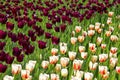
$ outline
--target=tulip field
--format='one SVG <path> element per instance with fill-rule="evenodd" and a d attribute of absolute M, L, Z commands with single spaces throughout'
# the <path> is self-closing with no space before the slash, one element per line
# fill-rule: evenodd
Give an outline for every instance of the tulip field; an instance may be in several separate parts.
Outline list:
<path fill-rule="evenodd" d="M 0 80 L 120 80 L 120 0 L 0 0 Z"/>

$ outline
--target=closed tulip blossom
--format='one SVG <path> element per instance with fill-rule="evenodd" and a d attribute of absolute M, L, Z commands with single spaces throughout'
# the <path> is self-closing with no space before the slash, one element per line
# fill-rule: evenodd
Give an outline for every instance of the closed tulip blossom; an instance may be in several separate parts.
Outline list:
<path fill-rule="evenodd" d="M 51 80 L 60 80 L 59 77 L 59 75 L 57 74 L 51 74 Z"/>
<path fill-rule="evenodd" d="M 108 58 L 108 54 L 99 54 L 99 62 L 105 62 Z"/>
<path fill-rule="evenodd" d="M 108 70 L 108 67 L 106 66 L 99 66 L 99 72 L 102 76 L 106 74 L 107 74 Z"/>
<path fill-rule="evenodd" d="M 75 74 L 75 76 L 79 78 L 83 78 L 84 72 L 82 71 L 77 70 Z"/>
<path fill-rule="evenodd" d="M 92 24 L 89 25 L 89 30 L 94 30 L 94 27 L 96 27 Z"/>
<path fill-rule="evenodd" d="M 65 54 L 67 51 L 67 43 L 60 43 L 60 50 L 61 54 Z"/>
<path fill-rule="evenodd" d="M 60 62 L 60 63 L 62 67 L 66 67 L 67 66 L 69 62 L 69 58 L 65 57 L 61 57 Z"/>
<path fill-rule="evenodd" d="M 112 23 L 112 18 L 108 17 L 107 22 L 108 25 Z"/>
<path fill-rule="evenodd" d="M 112 54 L 116 54 L 118 49 L 119 48 L 113 47 L 111 47 L 110 51 Z"/>
<path fill-rule="evenodd" d="M 111 35 L 110 38 L 110 40 L 114 42 L 118 41 L 118 37 L 115 35 Z"/>
<path fill-rule="evenodd" d="M 75 59 L 73 62 L 73 66 L 74 70 L 80 70 L 82 66 L 83 62 L 83 60 L 79 60 Z"/>
<path fill-rule="evenodd" d="M 47 69 L 49 64 L 49 61 L 42 61 L 42 64 L 41 65 L 43 69 Z"/>
<path fill-rule="evenodd" d="M 96 51 L 96 44 L 92 43 L 89 43 L 89 47 L 90 51 L 92 51 L 94 54 Z"/>
<path fill-rule="evenodd" d="M 30 71 L 26 70 L 21 70 L 21 75 L 22 79 L 29 80 L 30 76 Z"/>
<path fill-rule="evenodd" d="M 43 74 L 42 72 L 39 76 L 39 80 L 49 80 L 49 75 L 45 73 Z"/>
<path fill-rule="evenodd" d="M 68 75 L 68 70 L 66 68 L 62 68 L 64 69 L 61 69 L 61 76 L 63 77 L 67 77 Z"/>
<path fill-rule="evenodd" d="M 95 31 L 93 30 L 88 30 L 88 36 L 91 37 L 95 34 Z"/>
<path fill-rule="evenodd" d="M 82 34 L 82 36 L 86 37 L 88 34 L 86 31 L 83 31 Z"/>
<path fill-rule="evenodd" d="M 76 26 L 75 29 L 76 33 L 79 33 L 81 30 L 82 29 L 81 26 Z"/>
<path fill-rule="evenodd" d="M 74 36 L 75 36 L 75 31 L 72 31 L 71 35 Z"/>
<path fill-rule="evenodd" d="M 114 28 L 110 26 L 109 29 L 109 31 L 113 32 L 114 30 Z"/>
<path fill-rule="evenodd" d="M 116 71 L 119 75 L 120 73 L 120 67 L 118 66 L 116 66 Z"/>
<path fill-rule="evenodd" d="M 84 59 L 86 59 L 88 54 L 87 52 L 81 52 L 81 57 Z"/>
<path fill-rule="evenodd" d="M 54 55 L 56 55 L 58 53 L 58 49 L 56 48 L 52 48 L 51 50 L 51 54 Z"/>
<path fill-rule="evenodd" d="M 98 37 L 96 42 L 98 43 L 96 44 L 101 44 L 103 39 L 104 38 Z"/>
<path fill-rule="evenodd" d="M 104 79 L 108 79 L 109 77 L 110 72 L 105 73 L 107 74 L 102 75 L 103 80 Z"/>
<path fill-rule="evenodd" d="M 82 43 L 84 41 L 85 37 L 83 36 L 78 36 L 78 41 Z"/>
<path fill-rule="evenodd" d="M 93 63 L 91 60 L 89 63 L 89 69 L 92 70 L 96 70 L 98 65 L 98 63 L 97 62 Z"/>
<path fill-rule="evenodd" d="M 105 34 L 108 38 L 111 34 L 111 31 L 106 31 Z"/>
<path fill-rule="evenodd" d="M 71 37 L 71 44 L 74 44 L 72 45 L 76 44 L 77 40 L 77 38 L 75 37 Z"/>
<path fill-rule="evenodd" d="M 106 44 L 101 44 L 101 48 L 104 49 L 106 48 Z"/>
<path fill-rule="evenodd" d="M 96 22 L 95 25 L 96 26 L 100 26 L 102 24 L 100 22 Z"/>
<path fill-rule="evenodd" d="M 100 26 L 95 26 L 95 31 L 97 31 L 97 33 L 100 28 Z"/>
<path fill-rule="evenodd" d="M 98 56 L 97 55 L 93 55 L 91 58 L 91 61 L 94 62 L 92 63 L 97 62 L 98 58 Z"/>
<path fill-rule="evenodd" d="M 15 75 L 20 73 L 22 69 L 22 66 L 19 64 L 12 64 L 12 74 Z"/>
<path fill-rule="evenodd" d="M 118 61 L 118 58 L 110 58 L 110 67 L 114 68 L 116 65 Z"/>
<path fill-rule="evenodd" d="M 114 12 L 108 12 L 108 16 L 111 17 L 114 15 Z"/>
<path fill-rule="evenodd" d="M 79 50 L 80 54 L 81 52 L 85 52 L 85 46 L 79 46 Z"/>
<path fill-rule="evenodd" d="M 61 64 L 56 64 L 55 69 L 58 73 L 61 69 Z"/>
<path fill-rule="evenodd" d="M 57 56 L 50 56 L 49 59 L 50 64 L 56 64 L 58 61 L 59 57 Z"/>
<path fill-rule="evenodd" d="M 30 71 L 31 72 L 32 72 L 35 66 L 36 62 L 37 61 L 31 61 L 33 60 L 29 61 L 30 62 L 26 63 L 26 70 Z"/>
<path fill-rule="evenodd" d="M 69 58 L 70 60 L 74 60 L 76 56 L 77 53 L 72 51 L 70 51 L 68 52 Z"/>
<path fill-rule="evenodd" d="M 3 79 L 4 80 L 14 80 L 14 77 L 7 75 L 5 75 Z"/>
<path fill-rule="evenodd" d="M 104 29 L 100 28 L 96 31 L 100 34 L 101 34 L 103 30 Z"/>
<path fill-rule="evenodd" d="M 92 74 L 94 73 L 86 72 L 84 74 L 84 80 L 92 80 L 94 75 Z"/>

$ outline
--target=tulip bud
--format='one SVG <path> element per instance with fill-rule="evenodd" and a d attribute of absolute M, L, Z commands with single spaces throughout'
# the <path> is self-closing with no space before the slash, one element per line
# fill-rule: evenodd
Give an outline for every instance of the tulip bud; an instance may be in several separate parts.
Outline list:
<path fill-rule="evenodd" d="M 113 32 L 114 30 L 114 28 L 110 26 L 109 29 L 109 31 Z"/>
<path fill-rule="evenodd" d="M 51 80 L 59 80 L 59 75 L 55 74 L 51 74 Z"/>
<path fill-rule="evenodd" d="M 76 33 L 79 33 L 81 30 L 82 29 L 81 26 L 76 26 L 75 29 Z"/>
<path fill-rule="evenodd" d="M 72 34 L 70 35 L 75 36 L 75 31 L 72 31 Z"/>
<path fill-rule="evenodd" d="M 100 34 L 101 33 L 103 29 L 99 28 L 97 32 Z"/>
<path fill-rule="evenodd" d="M 67 66 L 69 62 L 69 58 L 65 57 L 61 57 L 60 62 L 62 66 L 62 67 L 66 67 Z"/>
<path fill-rule="evenodd" d="M 74 70 L 80 70 L 82 66 L 83 62 L 83 60 L 74 60 L 73 62 L 73 66 Z"/>
<path fill-rule="evenodd" d="M 80 78 L 84 78 L 83 77 L 84 72 L 82 71 L 77 70 L 75 76 L 76 74 L 76 77 Z"/>
<path fill-rule="evenodd" d="M 80 53 L 85 51 L 85 46 L 79 46 L 79 51 Z"/>
<path fill-rule="evenodd" d="M 22 79 L 26 79 L 25 80 L 29 78 L 30 76 L 30 71 L 26 70 L 21 70 L 21 75 Z"/>
<path fill-rule="evenodd" d="M 14 77 L 7 75 L 5 75 L 3 79 L 4 80 L 14 80 Z"/>
<path fill-rule="evenodd" d="M 65 54 L 67 50 L 67 44 L 65 43 L 60 43 L 60 50 L 61 54 Z"/>
<path fill-rule="evenodd" d="M 99 61 L 101 62 L 105 62 L 108 58 L 108 54 L 99 54 Z"/>
<path fill-rule="evenodd" d="M 101 44 L 103 39 L 104 38 L 98 37 L 96 42 L 98 43 L 96 44 Z"/>
<path fill-rule="evenodd" d="M 93 30 L 88 30 L 88 36 L 91 37 L 95 34 L 95 31 Z"/>
<path fill-rule="evenodd" d="M 106 31 L 105 34 L 108 38 L 111 34 L 111 31 Z"/>
<path fill-rule="evenodd" d="M 89 69 L 92 70 L 96 70 L 96 69 L 98 65 L 98 63 L 93 63 L 91 60 L 89 63 Z"/>
<path fill-rule="evenodd" d="M 99 66 L 99 73 L 102 75 L 106 74 L 108 70 L 108 67 L 106 66 Z"/>
<path fill-rule="evenodd" d="M 102 24 L 101 27 L 105 27 L 105 24 Z"/>
<path fill-rule="evenodd" d="M 50 64 L 56 64 L 59 58 L 58 56 L 50 56 L 49 59 Z"/>
<path fill-rule="evenodd" d="M 46 74 L 41 73 L 39 76 L 39 80 L 49 80 L 49 76 L 50 75 Z"/>
<path fill-rule="evenodd" d="M 95 31 L 98 31 L 100 28 L 100 26 L 95 26 Z"/>
<path fill-rule="evenodd" d="M 58 73 L 61 69 L 61 64 L 56 64 L 55 69 Z"/>
<path fill-rule="evenodd" d="M 109 17 L 107 20 L 107 23 L 108 25 L 112 23 L 112 18 Z"/>
<path fill-rule="evenodd" d="M 41 65 L 43 69 L 47 69 L 49 64 L 49 61 L 42 61 L 42 64 Z"/>
<path fill-rule="evenodd" d="M 99 56 L 93 55 L 91 58 L 91 60 L 93 63 L 97 61 L 98 57 Z"/>
<path fill-rule="evenodd" d="M 106 48 L 106 44 L 101 44 L 101 48 L 104 49 Z"/>
<path fill-rule="evenodd" d="M 110 40 L 116 42 L 114 41 L 118 41 L 118 37 L 115 35 L 111 35 Z"/>
<path fill-rule="evenodd" d="M 108 15 L 110 17 L 112 17 L 114 13 L 115 12 L 109 12 Z"/>
<path fill-rule="evenodd" d="M 110 58 L 110 67 L 114 68 L 116 65 L 118 61 L 118 58 Z"/>
<path fill-rule="evenodd" d="M 71 44 L 73 44 L 73 45 L 77 42 L 77 38 L 75 37 L 71 37 Z"/>
<path fill-rule="evenodd" d="M 76 56 L 77 53 L 75 52 L 68 52 L 69 58 L 70 60 L 74 60 Z"/>
<path fill-rule="evenodd" d="M 82 36 L 86 37 L 87 36 L 87 32 L 85 31 L 83 31 L 82 34 Z"/>
<path fill-rule="evenodd" d="M 78 41 L 82 43 L 84 41 L 85 37 L 83 36 L 78 36 Z"/>
<path fill-rule="evenodd" d="M 94 30 L 94 25 L 92 24 L 89 25 L 89 30 Z"/>
<path fill-rule="evenodd" d="M 84 60 L 85 59 L 87 58 L 87 54 L 89 53 L 85 52 L 81 52 L 81 56 Z"/>
<path fill-rule="evenodd" d="M 90 52 L 91 50 L 94 54 L 96 51 L 96 44 L 90 43 L 89 42 L 89 46 Z"/>
<path fill-rule="evenodd" d="M 22 68 L 23 67 L 19 64 L 12 64 L 12 73 L 13 75 L 18 74 L 19 74 Z"/>
<path fill-rule="evenodd" d="M 56 55 L 58 53 L 58 49 L 54 48 L 52 48 L 51 53 L 52 55 Z"/>
<path fill-rule="evenodd" d="M 102 24 L 98 22 L 97 23 L 96 21 L 95 26 L 100 26 Z"/>
<path fill-rule="evenodd" d="M 68 73 L 68 70 L 66 69 L 62 69 L 61 72 L 61 76 L 63 77 L 67 77 Z"/>
<path fill-rule="evenodd" d="M 84 80 L 92 80 L 93 78 L 93 73 L 85 72 L 84 76 Z"/>

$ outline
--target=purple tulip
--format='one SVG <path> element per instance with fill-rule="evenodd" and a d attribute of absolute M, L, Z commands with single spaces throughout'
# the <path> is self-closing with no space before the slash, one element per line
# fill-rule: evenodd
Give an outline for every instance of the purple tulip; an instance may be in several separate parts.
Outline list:
<path fill-rule="evenodd" d="M 28 55 L 34 52 L 35 47 L 31 45 L 30 44 L 26 50 L 26 54 Z"/>
<path fill-rule="evenodd" d="M 31 41 L 36 41 L 36 36 L 32 36 L 31 39 Z"/>
<path fill-rule="evenodd" d="M 65 24 L 61 24 L 60 27 L 61 32 L 64 32 L 66 28 L 66 25 Z"/>
<path fill-rule="evenodd" d="M 2 30 L 0 30 L 0 39 L 5 39 L 5 38 L 7 34 L 8 33 Z"/>
<path fill-rule="evenodd" d="M 3 50 L 4 46 L 5 48 L 6 43 L 4 42 L 0 42 L 0 50 Z"/>
<path fill-rule="evenodd" d="M 28 36 L 31 37 L 33 37 L 35 33 L 33 30 L 29 30 L 28 32 Z"/>
<path fill-rule="evenodd" d="M 14 59 L 14 57 L 13 57 L 8 54 L 6 54 L 6 60 L 5 60 L 7 64 L 12 64 L 12 63 Z"/>
<path fill-rule="evenodd" d="M 43 41 L 39 40 L 38 43 L 39 48 L 42 49 L 46 48 L 46 45 L 47 43 Z"/>
<path fill-rule="evenodd" d="M 7 22 L 6 24 L 7 30 L 13 30 L 14 26 L 15 25 L 10 22 Z"/>
<path fill-rule="evenodd" d="M 46 28 L 48 29 L 52 29 L 52 24 L 50 23 L 46 23 Z"/>
<path fill-rule="evenodd" d="M 13 50 L 13 55 L 17 57 L 18 56 L 20 55 L 22 50 L 17 47 L 14 47 Z"/>
<path fill-rule="evenodd" d="M 4 64 L 0 63 L 0 73 L 4 73 L 6 71 L 7 67 L 7 65 L 2 65 Z"/>
<path fill-rule="evenodd" d="M 11 41 L 16 42 L 18 40 L 18 36 L 14 33 L 10 32 L 8 32 L 8 37 L 11 38 Z"/>
<path fill-rule="evenodd" d="M 51 38 L 51 33 L 46 32 L 45 35 L 46 40 L 47 39 Z"/>
<path fill-rule="evenodd" d="M 52 44 L 56 44 L 55 45 L 59 44 L 60 40 L 61 39 L 53 36 L 52 39 Z"/>
<path fill-rule="evenodd" d="M 19 21 L 18 24 L 18 28 L 23 28 L 25 23 L 23 22 L 25 21 Z"/>
<path fill-rule="evenodd" d="M 0 61 L 5 61 L 6 53 L 3 51 L 1 51 L 0 54 Z"/>
<path fill-rule="evenodd" d="M 17 56 L 17 60 L 18 62 L 22 62 L 24 58 L 24 55 L 23 54 L 19 54 L 21 55 Z"/>
<path fill-rule="evenodd" d="M 55 28 L 54 26 L 54 30 L 57 32 L 61 31 L 60 30 L 60 28 L 56 26 Z"/>

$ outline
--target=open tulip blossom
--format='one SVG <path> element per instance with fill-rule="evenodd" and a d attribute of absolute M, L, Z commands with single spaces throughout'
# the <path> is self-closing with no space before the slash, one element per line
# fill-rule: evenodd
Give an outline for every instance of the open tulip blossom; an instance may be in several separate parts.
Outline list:
<path fill-rule="evenodd" d="M 0 0 L 0 80 L 120 80 L 120 0 Z"/>

